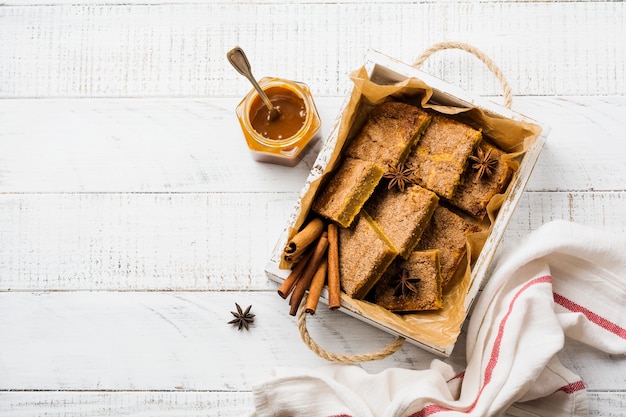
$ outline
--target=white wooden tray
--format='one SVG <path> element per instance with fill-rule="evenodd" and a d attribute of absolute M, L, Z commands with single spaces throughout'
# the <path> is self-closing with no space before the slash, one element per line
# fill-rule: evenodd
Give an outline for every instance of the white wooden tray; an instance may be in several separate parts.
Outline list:
<path fill-rule="evenodd" d="M 541 128 L 541 132 L 534 142 L 520 158 L 520 166 L 513 178 L 504 202 L 500 208 L 489 235 L 477 259 L 473 262 L 469 287 L 464 298 L 465 316 L 470 309 L 480 289 L 488 278 L 488 272 L 499 244 L 505 232 L 510 219 L 518 203 L 541 151 L 550 129 L 534 120 L 484 98 L 474 96 L 459 88 L 423 72 L 409 65 L 375 51 L 368 51 L 364 64 L 371 81 L 381 84 L 391 84 L 411 78 L 420 79 L 433 89 L 431 101 L 439 104 L 466 108 L 477 107 L 490 114 L 509 119 L 535 124 Z M 265 272 L 270 279 L 280 283 L 287 277 L 290 271 L 278 269 L 280 257 L 287 240 L 289 231 L 309 208 L 301 204 L 303 196 L 310 191 L 309 187 L 315 181 L 329 168 L 329 160 L 337 145 L 337 135 L 348 99 L 337 117 L 300 194 L 300 199 L 295 206 L 265 268 Z M 455 343 L 440 345 L 410 334 L 392 323 L 381 321 L 353 303 L 347 296 L 342 294 L 342 311 L 392 334 L 406 338 L 409 342 L 441 356 L 449 356 L 452 352 Z M 324 290 L 321 297 L 322 302 L 327 303 L 328 293 Z M 277 295 L 277 303 L 282 301 Z"/>

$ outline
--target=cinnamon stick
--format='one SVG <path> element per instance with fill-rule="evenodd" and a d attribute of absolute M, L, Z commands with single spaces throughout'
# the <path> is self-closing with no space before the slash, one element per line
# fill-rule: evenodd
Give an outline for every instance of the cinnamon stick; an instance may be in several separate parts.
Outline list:
<path fill-rule="evenodd" d="M 292 237 L 288 242 L 283 251 L 281 262 L 284 265 L 289 265 L 295 262 L 311 244 L 317 240 L 324 230 L 325 225 L 322 219 L 318 218 L 313 218 L 309 223 Z"/>
<path fill-rule="evenodd" d="M 297 264 L 288 276 L 279 287 L 277 291 L 280 296 L 284 299 L 286 299 L 294 288 L 312 255 L 314 251 L 310 250 L 312 251 L 307 252 Z"/>
<path fill-rule="evenodd" d="M 289 301 L 290 307 L 290 315 L 295 316 L 306 291 L 309 287 L 312 279 L 326 253 L 328 243 L 327 232 L 323 232 L 318 241 L 314 249 L 313 253 L 296 286 L 292 293 Z"/>
<path fill-rule="evenodd" d="M 341 304 L 340 274 L 339 271 L 339 250 L 338 227 L 335 223 L 328 224 L 328 239 L 329 243 L 328 248 L 328 268 L 327 272 L 328 280 L 328 294 L 329 292 L 328 305 L 329 309 L 334 310 L 340 308 Z"/>
<path fill-rule="evenodd" d="M 328 262 L 326 258 L 323 258 L 316 272 L 312 279 L 309 289 L 309 294 L 305 306 L 305 312 L 311 314 L 315 314 L 321 293 L 323 287 L 326 280 Z"/>

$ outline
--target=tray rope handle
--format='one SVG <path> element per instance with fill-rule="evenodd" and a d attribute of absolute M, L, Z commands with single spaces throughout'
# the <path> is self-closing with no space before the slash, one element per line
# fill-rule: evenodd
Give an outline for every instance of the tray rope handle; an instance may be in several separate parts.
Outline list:
<path fill-rule="evenodd" d="M 385 347 L 378 351 L 361 354 L 341 354 L 328 351 L 317 344 L 311 337 L 306 326 L 306 311 L 305 307 L 307 295 L 305 295 L 298 310 L 297 315 L 298 328 L 300 332 L 303 342 L 315 353 L 322 358 L 332 362 L 351 364 L 356 363 L 379 360 L 391 355 L 399 350 L 404 345 L 405 338 L 398 336 L 395 340 Z"/>
<path fill-rule="evenodd" d="M 315 354 L 329 361 L 347 364 L 379 360 L 389 356 L 401 349 L 406 339 L 399 336 L 387 346 L 378 351 L 362 354 L 340 354 L 328 351 L 316 343 L 311 337 L 306 326 L 306 311 L 305 307 L 307 295 L 305 295 L 298 310 L 297 315 L 298 328 L 303 341 Z M 496 77 L 502 86 L 504 98 L 504 104 L 507 108 L 511 108 L 512 104 L 512 94 L 508 82 L 499 68 L 487 55 L 472 45 L 456 41 L 447 41 L 445 42 L 436 43 L 421 53 L 413 64 L 414 67 L 420 68 L 427 59 L 436 52 L 449 49 L 459 49 L 468 52 L 483 62 Z"/>
<path fill-rule="evenodd" d="M 512 106 L 512 93 L 509 84 L 501 70 L 490 57 L 474 46 L 462 42 L 454 41 L 446 41 L 444 42 L 436 43 L 421 53 L 412 65 L 417 68 L 420 68 L 427 59 L 436 52 L 449 49 L 458 49 L 470 53 L 483 62 L 487 67 L 495 76 L 500 83 L 503 90 L 504 102 L 504 106 L 510 109 Z"/>

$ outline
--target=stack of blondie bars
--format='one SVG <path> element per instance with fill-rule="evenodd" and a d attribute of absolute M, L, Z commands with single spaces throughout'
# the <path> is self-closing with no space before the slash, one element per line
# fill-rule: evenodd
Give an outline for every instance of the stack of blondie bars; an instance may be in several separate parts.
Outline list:
<path fill-rule="evenodd" d="M 487 205 L 495 195 L 504 192 L 512 177 L 513 170 L 503 157 L 506 153 L 489 141 L 480 131 L 449 116 L 408 103 L 394 100 L 380 104 L 373 109 L 360 132 L 347 143 L 338 166 L 320 189 L 313 202 L 312 211 L 339 226 L 339 264 L 341 288 L 350 297 L 369 300 L 395 313 L 403 313 L 441 309 L 443 301 L 442 294 L 451 283 L 466 258 L 468 235 L 485 230 L 488 226 Z"/>

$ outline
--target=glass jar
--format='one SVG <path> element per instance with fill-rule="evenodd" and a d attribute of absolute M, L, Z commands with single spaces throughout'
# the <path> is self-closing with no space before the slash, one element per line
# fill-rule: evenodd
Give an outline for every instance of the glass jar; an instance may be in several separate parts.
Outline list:
<path fill-rule="evenodd" d="M 276 120 L 269 120 L 269 111 L 257 91 L 252 89 L 236 108 L 236 113 L 248 146 L 255 161 L 272 163 L 289 166 L 295 166 L 300 160 L 299 155 L 319 137 L 321 121 L 310 91 L 307 85 L 303 83 L 277 78 L 265 77 L 259 80 L 259 84 L 274 106 L 278 108 L 280 115 Z"/>

